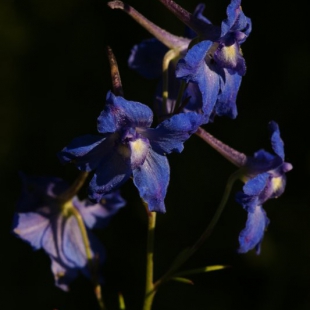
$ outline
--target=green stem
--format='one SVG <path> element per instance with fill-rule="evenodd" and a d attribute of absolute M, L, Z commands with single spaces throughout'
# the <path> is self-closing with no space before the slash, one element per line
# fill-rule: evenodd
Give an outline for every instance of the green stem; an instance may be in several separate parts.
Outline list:
<path fill-rule="evenodd" d="M 147 247 L 146 264 L 146 278 L 145 297 L 144 301 L 143 310 L 151 310 L 153 300 L 156 292 L 153 288 L 154 288 L 153 279 L 153 265 L 154 243 L 155 232 L 156 218 L 156 212 L 150 212 L 147 208 L 148 222 Z"/>
<path fill-rule="evenodd" d="M 69 201 L 77 194 L 84 184 L 86 180 L 89 173 L 85 171 L 81 171 L 77 178 L 68 189 L 58 196 L 58 199 L 63 201 L 65 202 Z"/>
<path fill-rule="evenodd" d="M 232 189 L 232 187 L 236 180 L 238 180 L 243 173 L 242 169 L 239 169 L 230 176 L 227 182 L 224 193 L 216 211 L 211 221 L 204 232 L 202 234 L 192 247 L 186 249 L 182 252 L 180 254 L 176 259 L 170 268 L 159 280 L 154 283 L 153 291 L 155 293 L 159 286 L 163 283 L 170 279 L 177 270 L 197 251 L 211 234 L 213 231 L 224 209 L 227 202 Z"/>
<path fill-rule="evenodd" d="M 163 115 L 170 114 L 167 108 L 167 101 L 169 96 L 168 92 L 169 74 L 169 65 L 171 61 L 180 55 L 180 53 L 178 50 L 170 49 L 165 55 L 163 59 L 163 63 L 162 67 L 163 73 L 163 90 L 162 97 L 162 111 Z"/>
<path fill-rule="evenodd" d="M 81 215 L 77 209 L 72 205 L 70 209 L 78 224 L 81 233 L 84 246 L 90 272 L 92 277 L 92 281 L 94 289 L 94 292 L 99 306 L 101 310 L 106 310 L 106 308 L 103 301 L 101 291 L 101 287 L 99 283 L 98 278 L 96 274 L 96 263 L 92 255 L 91 248 L 86 228 L 83 220 Z"/>

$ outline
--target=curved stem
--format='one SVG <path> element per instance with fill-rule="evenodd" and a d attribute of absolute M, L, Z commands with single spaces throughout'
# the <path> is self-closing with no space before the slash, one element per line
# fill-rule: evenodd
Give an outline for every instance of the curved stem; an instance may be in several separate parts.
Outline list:
<path fill-rule="evenodd" d="M 171 34 L 163 29 L 159 27 L 150 21 L 128 4 L 124 3 L 121 1 L 112 1 L 108 2 L 108 6 L 113 9 L 120 9 L 124 11 L 149 32 L 156 38 L 170 49 L 175 49 L 184 50 L 189 44 L 190 40 L 185 38 L 176 36 Z"/>
<path fill-rule="evenodd" d="M 192 247 L 186 249 L 182 252 L 179 255 L 172 264 L 170 268 L 159 280 L 154 283 L 154 289 L 153 287 L 154 295 L 160 285 L 170 279 L 177 270 L 197 251 L 211 234 L 213 231 L 224 209 L 230 195 L 232 187 L 236 180 L 238 180 L 243 173 L 242 169 L 239 169 L 230 176 L 227 182 L 224 193 L 216 211 L 214 215 L 206 229 Z"/>
<path fill-rule="evenodd" d="M 60 195 L 58 197 L 59 200 L 68 201 L 72 199 L 78 192 L 84 184 L 86 180 L 89 173 L 85 171 L 82 171 L 78 176 L 76 179 L 69 188 Z"/>
<path fill-rule="evenodd" d="M 162 111 L 163 115 L 169 114 L 170 111 L 167 106 L 167 102 L 169 95 L 168 90 L 169 84 L 168 86 L 169 80 L 169 65 L 171 61 L 180 55 L 180 53 L 178 50 L 170 49 L 165 55 L 163 59 L 163 63 L 162 67 L 163 73 L 163 90 L 162 97 L 163 95 L 162 106 Z M 172 111 L 175 109 L 174 108 L 170 110 Z"/>
<path fill-rule="evenodd" d="M 190 13 L 175 2 L 172 0 L 159 0 L 162 4 L 166 6 L 173 14 L 185 24 L 192 29 L 198 34 L 204 37 L 205 39 L 214 40 L 218 39 L 218 38 L 220 34 L 220 28 L 216 26 L 207 23 L 197 18 L 197 17 Z"/>
<path fill-rule="evenodd" d="M 214 149 L 218 152 L 225 158 L 231 162 L 231 163 L 240 168 L 245 166 L 247 161 L 247 157 L 245 154 L 238 151 L 232 148 L 220 141 L 203 129 L 203 128 L 199 127 L 195 134 L 198 136 L 206 142 Z"/>
<path fill-rule="evenodd" d="M 156 216 L 156 212 L 150 212 L 146 205 L 148 220 L 148 228 L 147 243 L 146 266 L 146 278 L 145 297 L 144 301 L 143 310 L 150 310 L 152 306 L 152 304 L 155 294 L 156 293 L 154 289 L 153 278 L 153 268 L 154 240 L 155 234 Z"/>
<path fill-rule="evenodd" d="M 70 210 L 72 214 L 75 218 L 78 224 L 81 234 L 84 246 L 87 259 L 90 271 L 92 277 L 92 281 L 94 289 L 94 292 L 99 306 L 101 310 L 106 310 L 106 308 L 103 301 L 101 291 L 101 287 L 99 283 L 98 278 L 96 274 L 96 261 L 95 263 L 94 258 L 92 255 L 91 248 L 86 228 L 83 220 L 81 215 L 77 209 L 72 205 L 71 209 Z"/>

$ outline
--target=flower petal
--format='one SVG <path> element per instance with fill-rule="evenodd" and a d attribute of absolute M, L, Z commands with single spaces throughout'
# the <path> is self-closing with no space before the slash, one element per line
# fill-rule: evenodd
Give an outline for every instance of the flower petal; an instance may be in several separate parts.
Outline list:
<path fill-rule="evenodd" d="M 265 212 L 261 206 L 256 206 L 254 212 L 248 212 L 248 216 L 245 228 L 241 232 L 239 236 L 239 242 L 240 246 L 238 252 L 241 253 L 245 253 L 254 248 L 254 246 L 258 255 L 260 252 L 260 245 L 262 241 L 264 235 L 264 231 L 265 231 L 269 223 L 269 219 L 267 217 Z"/>
<path fill-rule="evenodd" d="M 74 162 L 78 169 L 85 171 L 90 171 L 96 169 L 102 159 L 109 151 L 112 143 L 111 138 L 113 136 L 106 137 L 91 135 L 86 135 L 73 139 L 71 143 L 60 152 L 58 153 L 58 157 L 62 163 Z"/>
<path fill-rule="evenodd" d="M 29 243 L 36 250 L 42 248 L 42 239 L 50 224 L 49 218 L 43 216 L 37 213 L 30 212 L 26 213 L 19 213 L 15 214 L 13 224 L 13 232 L 20 238 Z"/>
<path fill-rule="evenodd" d="M 131 152 L 127 146 L 120 144 L 117 149 L 110 153 L 111 154 L 104 159 L 98 167 L 90 183 L 89 188 L 89 199 L 99 202 L 102 198 L 102 196 L 112 190 L 117 188 L 125 182 L 130 176 L 132 171 L 131 166 L 130 160 Z"/>
<path fill-rule="evenodd" d="M 266 172 L 258 175 L 255 177 L 251 179 L 243 186 L 243 190 L 245 194 L 250 196 L 259 195 L 264 189 L 265 188 L 270 177 L 270 174 Z"/>
<path fill-rule="evenodd" d="M 215 113 L 219 116 L 225 116 L 229 117 L 233 119 L 236 118 L 237 114 L 236 99 L 241 82 L 242 78 L 239 74 L 235 73 L 228 69 L 224 69 L 225 75 L 225 80 L 220 79 L 220 88 L 221 90 L 216 103 L 215 108 Z"/>
<path fill-rule="evenodd" d="M 210 59 L 205 59 L 208 57 L 207 54 L 213 43 L 212 41 L 205 40 L 193 46 L 187 53 L 185 57 L 178 62 L 176 70 L 176 74 L 177 78 L 181 78 L 189 82 L 189 81 L 198 84 L 202 97 L 203 106 L 202 108 L 205 118 L 204 123 L 207 123 L 212 112 L 219 92 L 219 74 L 217 66 L 212 64 Z"/>
<path fill-rule="evenodd" d="M 283 161 L 285 156 L 284 151 L 284 143 L 282 139 L 281 139 L 279 127 L 277 123 L 273 121 L 269 123 L 269 128 L 271 132 L 271 141 L 272 147 L 275 153 L 282 158 Z"/>
<path fill-rule="evenodd" d="M 121 208 L 125 206 L 126 202 L 120 195 L 119 191 L 115 191 L 105 195 L 100 202 L 96 204 L 92 203 L 88 200 L 79 201 L 77 197 L 73 197 L 73 204 L 79 211 L 83 218 L 85 225 L 89 228 L 102 228 L 106 226 L 109 222 L 112 216 Z"/>
<path fill-rule="evenodd" d="M 129 101 L 120 96 L 115 96 L 110 90 L 107 94 L 105 107 L 98 118 L 97 123 L 97 128 L 99 132 L 103 134 L 110 132 L 114 132 L 125 127 L 150 127 L 152 123 L 153 119 L 153 113 L 149 107 L 141 103 L 133 101 Z"/>
<path fill-rule="evenodd" d="M 216 62 L 220 67 L 230 69 L 242 76 L 245 75 L 246 71 L 246 66 L 245 61 L 242 55 L 241 54 L 239 45 L 236 41 L 234 44 L 220 44 L 214 54 L 214 58 Z"/>
<path fill-rule="evenodd" d="M 248 28 L 248 24 L 250 21 L 244 14 L 241 8 L 241 0 L 232 0 L 230 4 L 228 5 L 226 13 L 227 13 L 227 19 L 224 20 L 221 25 L 221 37 L 225 36 L 228 32 L 239 31 L 241 31 Z"/>
<path fill-rule="evenodd" d="M 184 147 L 183 143 L 195 132 L 196 132 L 202 121 L 202 116 L 194 112 L 190 112 L 184 113 L 177 114 L 159 124 L 156 129 L 148 129 L 143 133 L 149 140 L 151 144 L 153 150 L 161 154 L 176 152 L 181 153 Z"/>
<path fill-rule="evenodd" d="M 148 205 L 149 210 L 152 211 L 164 213 L 165 211 L 165 206 L 164 202 L 170 177 L 170 169 L 168 161 L 166 157 L 159 154 L 150 149 L 150 151 L 147 157 L 142 166 L 138 167 L 137 169 L 133 170 L 133 180 L 136 187 L 138 188 L 140 196 Z"/>

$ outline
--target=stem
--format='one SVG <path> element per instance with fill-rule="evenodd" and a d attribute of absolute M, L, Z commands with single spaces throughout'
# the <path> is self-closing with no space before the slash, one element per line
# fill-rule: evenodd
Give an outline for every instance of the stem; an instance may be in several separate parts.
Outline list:
<path fill-rule="evenodd" d="M 220 28 L 216 26 L 208 24 L 205 22 L 199 19 L 172 0 L 158 0 L 165 6 L 179 19 L 198 34 L 202 36 L 206 39 L 212 40 L 213 41 L 219 38 L 220 34 Z"/>
<path fill-rule="evenodd" d="M 243 172 L 242 169 L 239 169 L 230 176 L 227 182 L 224 193 L 216 211 L 211 221 L 204 232 L 202 234 L 192 247 L 186 249 L 182 252 L 179 255 L 172 264 L 170 268 L 159 280 L 154 283 L 153 292 L 154 290 L 154 295 L 160 285 L 170 279 L 171 276 L 193 255 L 202 245 L 205 241 L 212 233 L 224 209 L 230 195 L 234 182 L 239 179 Z"/>
<path fill-rule="evenodd" d="M 154 288 L 153 279 L 153 268 L 154 240 L 155 234 L 156 216 L 156 212 L 150 212 L 147 208 L 148 222 L 148 227 L 147 244 L 146 267 L 146 278 L 145 297 L 144 301 L 143 310 L 151 310 L 153 300 L 156 292 L 153 288 Z"/>
<path fill-rule="evenodd" d="M 163 61 L 163 68 L 162 66 L 163 72 L 163 90 L 162 97 L 163 95 L 162 106 L 162 111 L 163 115 L 169 114 L 170 111 L 168 111 L 167 106 L 167 102 L 169 95 L 168 91 L 169 75 L 169 65 L 171 61 L 180 55 L 179 51 L 178 50 L 170 49 L 165 55 Z M 174 110 L 173 108 L 172 111 Z"/>
<path fill-rule="evenodd" d="M 72 205 L 71 209 L 70 210 L 77 221 L 82 237 L 89 268 L 91 273 L 93 286 L 94 288 L 94 292 L 99 306 L 101 310 L 106 310 L 106 308 L 103 301 L 101 291 L 101 287 L 98 281 L 96 274 L 96 264 L 94 263 L 94 259 L 91 252 L 91 248 L 86 228 L 83 220 L 81 215 L 77 209 Z"/>
<path fill-rule="evenodd" d="M 128 4 L 124 3 L 121 1 L 112 1 L 108 2 L 108 6 L 112 9 L 120 9 L 124 11 L 144 28 L 149 32 L 156 38 L 170 49 L 177 49 L 182 50 L 186 49 L 190 41 L 190 40 L 185 38 L 176 36 L 171 34 L 163 29 L 159 27 L 150 21 Z"/>
<path fill-rule="evenodd" d="M 81 171 L 77 178 L 72 184 L 69 188 L 60 195 L 58 197 L 59 200 L 68 201 L 72 199 L 78 192 L 84 184 L 89 173 L 85 171 L 82 172 Z"/>
<path fill-rule="evenodd" d="M 198 136 L 206 142 L 214 149 L 218 152 L 225 158 L 229 161 L 236 166 L 240 168 L 245 166 L 247 161 L 248 160 L 246 155 L 232 148 L 220 141 L 203 129 L 200 126 L 196 132 L 197 137 Z"/>
<path fill-rule="evenodd" d="M 112 50 L 108 45 L 107 47 L 107 53 L 110 65 L 111 71 L 111 76 L 113 88 L 113 91 L 116 96 L 124 96 L 120 75 L 117 62 L 114 54 Z"/>

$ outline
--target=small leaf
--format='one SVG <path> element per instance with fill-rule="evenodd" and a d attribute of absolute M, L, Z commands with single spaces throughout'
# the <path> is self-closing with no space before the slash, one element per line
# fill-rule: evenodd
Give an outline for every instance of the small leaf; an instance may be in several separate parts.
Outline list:
<path fill-rule="evenodd" d="M 187 284 L 194 285 L 193 281 L 192 280 L 180 277 L 174 277 L 169 279 L 171 280 Z"/>
<path fill-rule="evenodd" d="M 124 310 L 126 309 L 124 299 L 122 293 L 119 292 L 118 294 L 119 300 L 119 310 Z"/>
<path fill-rule="evenodd" d="M 200 268 L 188 270 L 187 271 L 183 271 L 179 272 L 174 275 L 175 276 L 179 277 L 180 276 L 196 274 L 202 273 L 219 270 L 224 269 L 229 267 L 230 266 L 220 265 L 211 265 L 213 266 L 208 266 Z"/>

